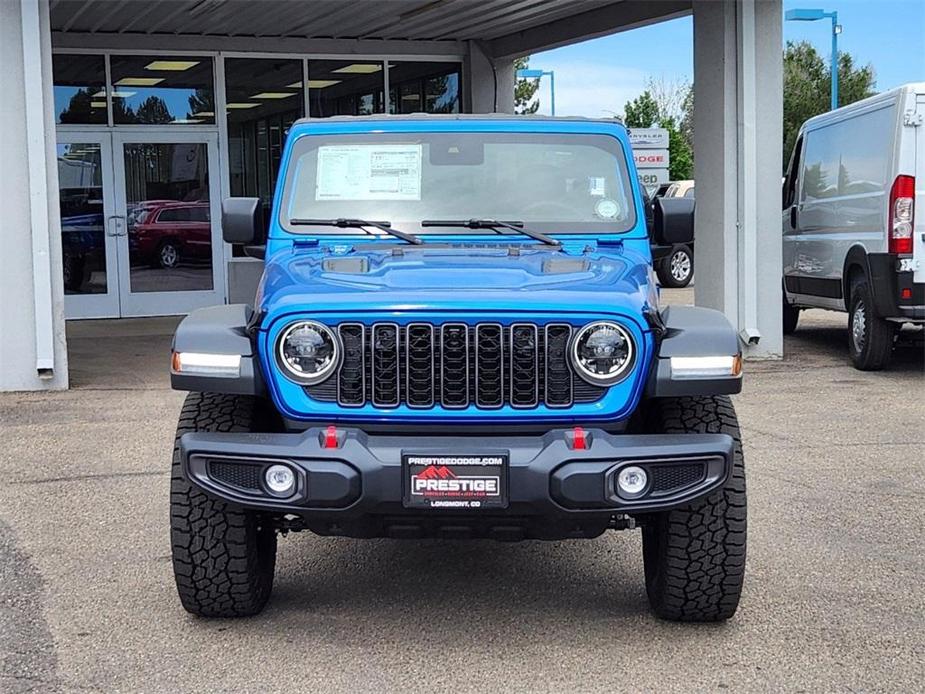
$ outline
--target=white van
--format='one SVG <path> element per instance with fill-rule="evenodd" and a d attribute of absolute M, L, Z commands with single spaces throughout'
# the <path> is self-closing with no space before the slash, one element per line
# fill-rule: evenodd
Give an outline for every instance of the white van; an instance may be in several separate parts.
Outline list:
<path fill-rule="evenodd" d="M 795 331 L 800 309 L 813 307 L 849 312 L 849 351 L 855 367 L 865 370 L 883 369 L 888 363 L 899 327 L 906 322 L 925 324 L 925 83 L 912 83 L 813 118 L 802 125 L 783 185 L 783 275 L 784 333 Z"/>

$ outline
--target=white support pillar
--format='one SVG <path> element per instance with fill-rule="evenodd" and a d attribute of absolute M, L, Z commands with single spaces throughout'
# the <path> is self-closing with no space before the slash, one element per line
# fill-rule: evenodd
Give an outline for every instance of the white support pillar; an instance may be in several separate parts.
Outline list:
<path fill-rule="evenodd" d="M 695 214 L 696 254 L 695 303 L 723 311 L 736 327 L 748 358 L 782 358 L 783 349 L 781 318 L 781 273 L 780 146 L 782 139 L 782 0 L 694 0 L 694 138 L 697 203 Z"/>
<path fill-rule="evenodd" d="M 469 50 L 466 65 L 466 79 L 469 98 L 467 105 L 469 111 L 473 113 L 514 113 L 514 92 L 515 78 L 512 58 L 497 59 L 488 55 L 480 41 L 468 41 Z"/>
<path fill-rule="evenodd" d="M 5 96 L 0 102 L 0 130 L 3 134 L 2 146 L 4 205 L 3 222 L 0 226 L 0 342 L 0 390 L 37 390 L 66 388 L 68 384 L 61 267 L 60 226 L 52 87 L 51 44 L 48 3 L 43 0 L 0 1 L 0 91 Z"/>

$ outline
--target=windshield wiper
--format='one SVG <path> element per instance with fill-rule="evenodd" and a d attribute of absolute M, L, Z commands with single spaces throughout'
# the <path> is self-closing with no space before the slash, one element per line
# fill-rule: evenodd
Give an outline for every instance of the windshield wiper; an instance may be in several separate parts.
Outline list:
<path fill-rule="evenodd" d="M 526 227 L 522 221 L 506 221 L 474 218 L 467 220 L 422 220 L 421 227 L 463 227 L 471 229 L 487 229 L 496 230 L 504 228 L 518 232 L 545 244 L 561 248 L 561 242 L 542 233 Z"/>
<path fill-rule="evenodd" d="M 356 228 L 365 230 L 369 227 L 379 229 L 390 235 L 414 245 L 423 245 L 423 241 L 415 235 L 392 228 L 389 221 L 373 221 L 361 219 L 340 218 L 332 219 L 310 219 L 296 218 L 288 221 L 292 226 L 331 226 L 341 228 Z"/>

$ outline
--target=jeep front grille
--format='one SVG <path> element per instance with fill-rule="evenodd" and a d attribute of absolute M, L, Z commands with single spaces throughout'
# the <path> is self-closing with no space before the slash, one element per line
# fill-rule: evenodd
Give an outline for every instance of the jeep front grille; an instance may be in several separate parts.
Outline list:
<path fill-rule="evenodd" d="M 602 397 L 606 389 L 590 385 L 575 376 L 568 362 L 568 345 L 574 328 L 567 323 L 515 323 L 509 326 L 488 322 L 471 325 L 454 322 L 439 324 L 414 322 L 405 326 L 382 322 L 369 326 L 349 321 L 336 326 L 344 349 L 342 362 L 335 376 L 322 384 L 305 388 L 310 396 L 320 401 L 336 401 L 347 408 L 370 404 L 378 408 L 391 408 L 400 405 L 422 409 L 438 406 L 448 409 L 460 409 L 472 406 L 487 410 L 504 406 L 527 409 L 543 405 L 553 408 L 569 407 L 574 403 L 594 402 Z"/>

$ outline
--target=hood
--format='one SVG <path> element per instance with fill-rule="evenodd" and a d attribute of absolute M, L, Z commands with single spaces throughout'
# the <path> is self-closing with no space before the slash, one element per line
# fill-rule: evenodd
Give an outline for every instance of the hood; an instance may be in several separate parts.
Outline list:
<path fill-rule="evenodd" d="M 305 313 L 307 307 L 323 307 L 324 311 L 439 310 L 612 311 L 640 319 L 649 294 L 648 259 L 620 243 L 602 249 L 594 244 L 569 252 L 534 246 L 527 247 L 442 245 L 431 248 L 388 245 L 380 248 L 297 248 L 282 250 L 267 259 L 262 289 L 261 309 L 276 315 L 295 312 Z"/>

